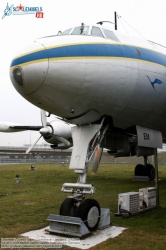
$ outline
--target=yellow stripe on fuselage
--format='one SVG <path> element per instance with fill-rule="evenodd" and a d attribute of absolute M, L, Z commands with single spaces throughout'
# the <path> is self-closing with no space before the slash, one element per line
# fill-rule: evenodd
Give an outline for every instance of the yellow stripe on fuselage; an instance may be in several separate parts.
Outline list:
<path fill-rule="evenodd" d="M 163 53 L 160 51 L 148 48 L 145 47 L 132 44 L 128 44 L 117 42 L 80 42 L 78 43 L 70 43 L 54 45 L 43 48 L 42 46 L 42 48 L 30 51 L 27 52 L 19 55 L 19 56 L 14 57 L 13 59 L 16 59 L 27 55 L 41 51 L 49 50 L 50 49 L 63 47 L 79 45 L 85 45 L 92 44 L 96 45 L 100 44 L 107 45 L 112 45 L 116 44 L 114 45 L 125 46 L 134 47 L 139 49 L 140 48 L 155 52 L 160 53 L 158 54 L 166 55 L 165 53 Z"/>
<path fill-rule="evenodd" d="M 60 57 L 50 58 L 35 60 L 27 62 L 10 67 L 10 69 L 14 69 L 13 68 L 18 66 L 23 67 L 25 66 L 34 64 L 39 63 L 45 62 L 62 61 L 79 60 L 111 60 L 128 61 L 132 61 L 144 63 L 151 64 L 157 66 L 163 67 L 166 68 L 166 66 L 153 62 L 148 61 L 139 59 L 131 58 L 120 57 L 102 56 L 80 56 L 76 57 Z"/>

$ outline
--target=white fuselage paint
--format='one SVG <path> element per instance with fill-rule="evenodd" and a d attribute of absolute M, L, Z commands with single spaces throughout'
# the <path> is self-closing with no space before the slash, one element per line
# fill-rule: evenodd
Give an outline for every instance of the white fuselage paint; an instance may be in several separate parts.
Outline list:
<path fill-rule="evenodd" d="M 51 113 L 67 119 L 70 123 L 89 123 L 85 114 L 93 110 L 97 114 L 93 116 L 91 122 L 105 115 L 110 115 L 113 119 L 114 126 L 121 128 L 125 128 L 137 125 L 161 131 L 166 137 L 166 129 L 165 125 L 166 121 L 166 48 L 144 40 L 129 38 L 117 32 L 116 35 L 121 42 L 116 42 L 108 39 L 90 36 L 76 35 L 57 36 L 38 39 L 30 49 L 21 51 L 20 55 L 12 61 L 10 73 L 12 82 L 19 93 L 26 99 L 35 105 Z M 19 87 L 13 77 L 13 69 L 19 66 L 23 72 L 24 85 Z M 43 55 L 42 59 L 38 58 L 18 61 L 26 55 L 38 52 L 42 51 Z M 109 50 L 112 54 L 109 56 L 105 55 L 106 45 L 110 46 Z M 55 56 L 51 56 L 52 51 L 51 48 L 54 48 Z M 150 60 L 153 56 L 156 61 Z M 82 117 L 80 122 L 78 117 Z M 154 83 L 155 79 L 159 82 Z M 161 57 L 162 62 L 158 60 Z M 75 51 L 76 46 L 79 48 Z"/>

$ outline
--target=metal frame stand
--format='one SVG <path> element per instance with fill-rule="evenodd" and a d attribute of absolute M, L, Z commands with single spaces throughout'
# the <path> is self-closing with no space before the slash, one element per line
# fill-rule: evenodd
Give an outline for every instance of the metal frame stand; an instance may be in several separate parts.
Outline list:
<path fill-rule="evenodd" d="M 158 173 L 158 157 L 157 148 L 155 148 L 154 151 L 154 158 L 155 172 L 155 181 L 156 195 L 156 207 L 159 208 L 159 204 L 160 206 L 159 201 L 159 188 Z"/>
<path fill-rule="evenodd" d="M 155 173 L 155 181 L 156 197 L 156 205 L 148 208 L 140 209 L 139 211 L 132 213 L 131 213 L 127 211 L 123 211 L 119 213 L 116 213 L 115 216 L 121 216 L 125 218 L 129 218 L 129 217 L 145 213 L 146 212 L 159 208 L 159 189 L 158 172 L 158 157 L 157 148 L 154 148 L 154 157 Z M 136 180 L 140 180 L 138 179 L 133 179 Z M 143 177 L 142 175 L 140 178 Z"/>
<path fill-rule="evenodd" d="M 79 237 L 80 238 L 82 238 L 89 235 L 91 233 L 84 223 L 81 218 L 75 217 L 66 216 L 50 214 L 47 220 L 50 221 L 50 227 L 47 231 L 51 233 L 63 235 Z M 100 221 L 97 229 L 100 230 L 102 230 L 109 227 L 111 225 L 110 216 L 110 209 L 106 208 L 101 208 L 101 210 Z"/>

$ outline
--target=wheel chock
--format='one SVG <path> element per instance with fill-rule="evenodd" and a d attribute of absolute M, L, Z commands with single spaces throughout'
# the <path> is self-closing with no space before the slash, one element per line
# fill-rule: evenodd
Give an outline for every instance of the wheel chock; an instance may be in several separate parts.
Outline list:
<path fill-rule="evenodd" d="M 100 230 L 107 228 L 111 225 L 110 215 L 111 213 L 109 208 L 101 208 L 101 212 L 100 219 L 98 227 L 99 231 Z"/>
<path fill-rule="evenodd" d="M 50 221 L 50 227 L 47 231 L 51 233 L 60 234 L 62 235 L 73 236 L 81 238 L 90 234 L 91 233 L 81 218 L 77 217 L 75 217 L 59 215 L 50 214 L 47 220 Z M 110 226 L 111 225 L 110 218 L 110 209 L 108 208 L 101 208 L 101 210 L 100 221 L 97 229 L 101 230 L 106 228 Z"/>
<path fill-rule="evenodd" d="M 133 181 L 150 181 L 150 178 L 147 176 L 134 176 Z"/>
<path fill-rule="evenodd" d="M 89 234 L 90 234 L 90 232 L 84 223 L 81 219 L 82 218 L 66 216 L 50 214 L 47 220 L 50 221 L 50 228 L 48 231 L 51 233 L 66 235 L 71 236 L 75 236 L 81 238 Z"/>

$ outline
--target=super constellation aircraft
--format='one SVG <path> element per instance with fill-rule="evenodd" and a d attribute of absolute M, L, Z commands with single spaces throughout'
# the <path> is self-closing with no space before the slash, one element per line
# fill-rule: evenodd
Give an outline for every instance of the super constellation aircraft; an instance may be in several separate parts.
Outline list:
<path fill-rule="evenodd" d="M 18 92 L 27 100 L 41 109 L 61 117 L 68 123 L 77 125 L 72 128 L 72 137 L 73 149 L 70 164 L 70 168 L 74 170 L 79 176 L 77 183 L 64 183 L 61 191 L 74 194 L 63 201 L 60 210 L 60 215 L 68 215 L 81 217 L 91 231 L 99 224 L 100 206 L 95 199 L 84 199 L 86 194 L 94 194 L 95 188 L 90 184 L 86 184 L 88 164 L 94 152 L 95 155 L 93 171 L 97 171 L 103 148 L 107 149 L 109 154 L 116 157 L 123 156 L 135 155 L 144 157 L 144 165 L 138 164 L 135 169 L 135 175 L 147 175 L 150 179 L 154 179 L 155 173 L 154 167 L 148 163 L 147 157 L 154 154 L 154 148 L 161 148 L 166 136 L 166 47 L 144 39 L 137 38 L 104 28 L 104 25 L 87 25 L 83 24 L 66 30 L 58 35 L 40 38 L 33 42 L 29 48 L 25 48 L 12 60 L 10 70 L 11 81 Z"/>

